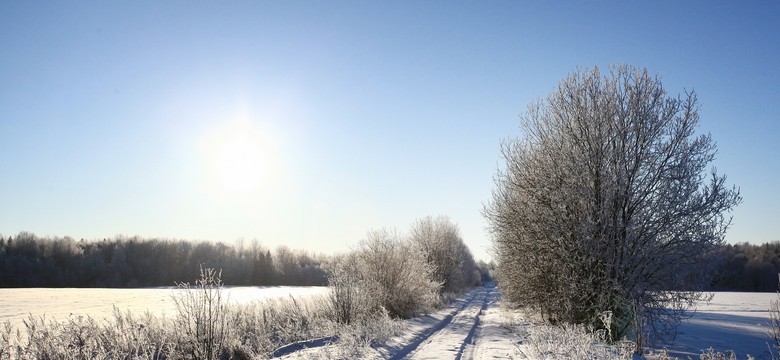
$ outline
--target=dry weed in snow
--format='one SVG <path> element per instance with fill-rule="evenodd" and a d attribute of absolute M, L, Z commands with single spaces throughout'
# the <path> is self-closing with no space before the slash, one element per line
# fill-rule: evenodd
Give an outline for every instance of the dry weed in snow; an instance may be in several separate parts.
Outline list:
<path fill-rule="evenodd" d="M 535 325 L 526 327 L 526 337 L 522 342 L 520 349 L 525 358 L 534 360 L 549 359 L 592 359 L 615 360 L 633 359 L 632 343 L 620 343 L 617 347 L 610 346 L 601 341 L 601 336 L 597 333 L 588 332 L 584 326 L 566 324 L 561 326 L 543 325 Z"/>

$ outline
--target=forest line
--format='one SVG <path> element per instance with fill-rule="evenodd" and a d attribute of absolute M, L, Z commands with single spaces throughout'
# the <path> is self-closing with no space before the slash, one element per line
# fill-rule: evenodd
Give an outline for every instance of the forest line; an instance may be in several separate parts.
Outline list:
<path fill-rule="evenodd" d="M 112 239 L 92 240 L 76 240 L 71 237 L 41 237 L 29 232 L 23 232 L 15 236 L 0 237 L 0 287 L 122 287 L 173 286 L 176 282 L 187 281 L 192 282 L 201 265 L 221 269 L 228 285 L 299 285 L 303 286 L 326 285 L 328 269 L 333 260 L 333 255 L 315 254 L 282 246 L 272 250 L 256 240 L 231 244 L 216 242 L 118 236 Z M 722 245 L 712 260 L 719 263 L 717 275 L 710 290 L 758 292 L 775 291 L 777 287 L 777 275 L 780 271 L 780 240 L 761 244 L 742 243 Z M 490 265 L 480 261 L 478 267 L 485 277 L 489 277 Z"/>

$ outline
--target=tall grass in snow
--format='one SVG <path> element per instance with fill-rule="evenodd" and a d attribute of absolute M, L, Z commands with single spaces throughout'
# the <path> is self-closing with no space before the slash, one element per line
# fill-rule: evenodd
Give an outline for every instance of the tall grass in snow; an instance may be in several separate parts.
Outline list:
<path fill-rule="evenodd" d="M 228 306 L 222 292 L 220 273 L 212 269 L 202 269 L 200 278 L 195 285 L 182 284 L 172 296 L 178 312 L 171 318 L 157 317 L 147 313 L 138 316 L 129 312 L 123 313 L 115 307 L 113 317 L 100 320 L 87 316 L 72 316 L 64 321 L 55 321 L 42 317 L 29 316 L 22 328 L 14 329 L 8 321 L 0 327 L 0 360 L 13 359 L 235 359 L 266 358 L 278 347 L 311 336 L 327 333 L 335 324 L 329 317 L 332 312 L 325 301 L 314 299 L 300 300 L 295 298 L 266 300 L 240 306 Z"/>
<path fill-rule="evenodd" d="M 541 325 L 529 327 L 525 340 L 520 350 L 527 359 L 592 359 L 615 360 L 627 360 L 633 358 L 633 343 L 620 343 L 616 346 L 610 346 L 605 341 L 604 332 L 596 332 L 588 331 L 583 325 L 562 324 L 561 326 L 549 325 Z"/>
<path fill-rule="evenodd" d="M 195 359 L 216 359 L 224 350 L 227 339 L 230 335 L 226 323 L 227 303 L 222 294 L 222 286 L 221 273 L 213 269 L 200 267 L 200 277 L 192 287 L 189 283 L 180 283 L 179 288 L 182 292 L 173 298 L 178 315 L 174 320 L 174 326 L 182 335 L 182 351 Z"/>
<path fill-rule="evenodd" d="M 147 313 L 138 318 L 130 313 L 123 314 L 115 308 L 113 318 L 101 322 L 90 317 L 74 316 L 65 321 L 59 322 L 51 320 L 47 321 L 45 317 L 29 317 L 24 322 L 24 329 L 13 329 L 9 322 L 5 323 L 2 329 L 2 350 L 0 350 L 0 359 L 162 359 L 183 358 L 177 348 L 175 334 L 164 322 Z"/>
<path fill-rule="evenodd" d="M 233 327 L 232 332 L 233 347 L 234 353 L 247 354 L 257 354 L 261 356 L 268 356 L 280 346 L 304 340 L 331 335 L 335 328 L 335 323 L 330 317 L 331 312 L 326 301 L 320 298 L 313 298 L 304 301 L 290 297 L 279 299 L 271 299 L 250 304 L 231 307 L 228 313 L 228 323 Z"/>
<path fill-rule="evenodd" d="M 200 279 L 193 285 L 181 284 L 172 296 L 178 312 L 171 318 L 157 317 L 147 313 L 138 315 L 115 308 L 112 318 L 97 319 L 87 316 L 72 316 L 63 322 L 40 317 L 29 316 L 22 328 L 14 328 L 8 321 L 0 326 L 0 360 L 21 359 L 245 359 L 268 358 L 279 348 L 292 343 L 319 338 L 331 338 L 342 346 L 328 348 L 327 353 L 336 357 L 347 358 L 357 356 L 366 346 L 391 336 L 397 329 L 397 323 L 386 313 L 348 325 L 337 321 L 332 303 L 326 297 L 268 299 L 243 305 L 229 305 L 223 295 L 220 274 L 212 269 L 202 269 Z"/>

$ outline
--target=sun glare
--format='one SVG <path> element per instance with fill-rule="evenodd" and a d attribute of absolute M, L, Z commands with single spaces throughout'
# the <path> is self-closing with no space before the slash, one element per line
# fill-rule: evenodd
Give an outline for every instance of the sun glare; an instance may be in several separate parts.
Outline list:
<path fill-rule="evenodd" d="M 265 161 L 259 147 L 259 145 L 242 136 L 237 136 L 236 138 L 230 139 L 221 145 L 216 158 L 215 169 L 220 184 L 231 190 L 238 192 L 245 192 L 256 186 L 260 186 L 264 173 Z"/>
<path fill-rule="evenodd" d="M 246 123 L 232 124 L 221 130 L 210 134 L 206 147 L 206 170 L 210 191 L 216 195 L 223 196 L 248 196 L 258 194 L 267 187 L 274 170 L 270 158 L 270 145 L 262 132 Z"/>

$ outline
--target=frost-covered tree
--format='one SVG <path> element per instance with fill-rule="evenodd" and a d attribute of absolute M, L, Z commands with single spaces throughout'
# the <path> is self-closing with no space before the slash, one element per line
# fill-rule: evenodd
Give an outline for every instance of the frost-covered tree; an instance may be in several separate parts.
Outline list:
<path fill-rule="evenodd" d="M 470 251 L 460 236 L 458 226 L 445 216 L 439 216 L 435 218 L 429 216 L 418 220 L 412 224 L 410 232 L 410 240 L 422 249 L 428 262 L 433 270 L 433 280 L 442 284 L 441 290 L 445 292 L 458 292 L 476 284 L 479 280 L 476 272 L 476 264 Z"/>
<path fill-rule="evenodd" d="M 709 169 L 716 153 L 716 145 L 708 134 L 696 134 L 699 107 L 695 93 L 690 91 L 675 97 L 667 95 L 658 77 L 649 75 L 648 70 L 623 65 L 612 67 L 609 74 L 602 76 L 598 68 L 575 71 L 544 99 L 531 104 L 521 120 L 522 137 L 507 140 L 502 145 L 502 154 L 507 166 L 496 175 L 492 199 L 482 211 L 488 220 L 498 261 L 498 279 L 504 294 L 514 301 L 538 310 L 551 321 L 599 324 L 599 315 L 606 311 L 613 312 L 612 336 L 635 335 L 638 350 L 649 336 L 663 335 L 673 329 L 683 310 L 704 295 L 697 291 L 706 287 L 714 273 L 710 256 L 716 246 L 721 244 L 731 219 L 724 216 L 741 201 L 738 189 L 727 186 L 725 177 Z"/>
<path fill-rule="evenodd" d="M 412 243 L 401 238 L 396 232 L 386 229 L 380 229 L 369 232 L 367 238 L 360 243 L 358 249 L 340 258 L 330 273 L 329 282 L 331 289 L 331 300 L 337 321 L 347 323 L 361 318 L 366 319 L 383 311 L 394 318 L 409 318 L 431 310 L 438 302 L 439 283 L 432 280 L 432 269 L 425 259 L 422 251 Z"/>

